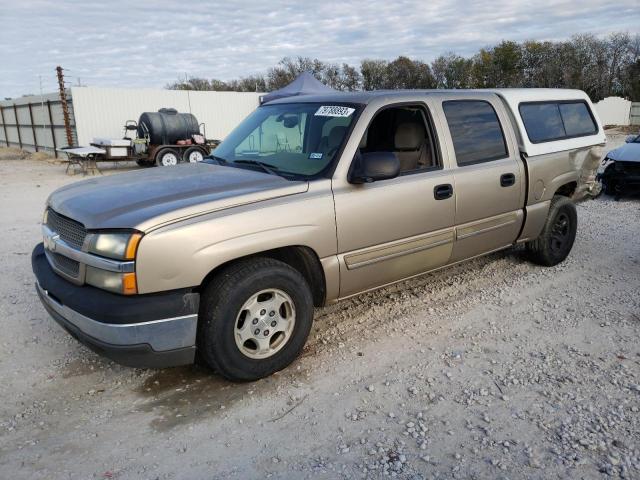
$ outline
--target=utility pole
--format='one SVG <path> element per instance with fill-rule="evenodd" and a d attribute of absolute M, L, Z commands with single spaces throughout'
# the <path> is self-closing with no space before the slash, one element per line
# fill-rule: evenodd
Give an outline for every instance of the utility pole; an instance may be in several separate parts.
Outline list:
<path fill-rule="evenodd" d="M 73 146 L 73 137 L 70 122 L 70 118 L 66 93 L 64 82 L 63 70 L 61 66 L 56 67 L 57 76 L 59 87 L 59 94 L 61 102 L 63 113 L 66 134 L 67 142 L 67 146 Z"/>

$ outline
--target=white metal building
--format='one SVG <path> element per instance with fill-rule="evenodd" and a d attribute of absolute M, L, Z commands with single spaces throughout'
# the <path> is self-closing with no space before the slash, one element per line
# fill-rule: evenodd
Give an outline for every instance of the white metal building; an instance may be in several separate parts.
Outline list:
<path fill-rule="evenodd" d="M 88 146 L 94 137 L 109 138 L 121 138 L 126 120 L 137 120 L 143 112 L 154 112 L 162 108 L 174 108 L 180 112 L 194 114 L 200 123 L 204 123 L 207 138 L 221 140 L 244 118 L 258 106 L 261 93 L 193 91 L 183 91 L 159 89 L 132 89 L 89 87 L 73 87 L 67 92 L 73 140 L 76 145 Z M 56 94 L 45 94 L 42 99 L 40 95 L 0 101 L 0 146 L 16 147 L 31 151 L 44 150 L 51 152 L 56 148 L 67 146 L 61 107 Z"/>

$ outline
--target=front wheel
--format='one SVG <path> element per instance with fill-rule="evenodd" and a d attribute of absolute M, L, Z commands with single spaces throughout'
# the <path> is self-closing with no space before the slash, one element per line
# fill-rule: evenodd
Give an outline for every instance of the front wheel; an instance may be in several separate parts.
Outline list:
<path fill-rule="evenodd" d="M 536 240 L 527 243 L 527 249 L 531 260 L 535 263 L 545 266 L 553 266 L 565 260 L 572 248 L 575 239 L 577 228 L 577 213 L 575 205 L 569 198 L 561 196 L 554 196 L 551 203 L 546 222 L 540 235 Z"/>
<path fill-rule="evenodd" d="M 209 366 L 226 378 L 233 381 L 252 381 L 269 375 L 286 367 L 300 354 L 309 334 L 313 316 L 313 303 L 311 291 L 305 279 L 299 272 L 283 262 L 268 258 L 256 258 L 236 263 L 225 269 L 211 281 L 202 294 L 200 307 L 197 346 L 200 355 Z"/>

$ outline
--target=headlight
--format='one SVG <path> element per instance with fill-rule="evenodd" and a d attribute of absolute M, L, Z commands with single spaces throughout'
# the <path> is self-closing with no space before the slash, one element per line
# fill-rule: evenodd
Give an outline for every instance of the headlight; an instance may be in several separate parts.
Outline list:
<path fill-rule="evenodd" d="M 135 260 L 137 247 L 142 235 L 138 233 L 128 233 L 116 232 L 114 233 L 102 233 L 94 234 L 89 247 L 90 253 L 118 260 Z"/>
<path fill-rule="evenodd" d="M 136 273 L 121 273 L 108 271 L 92 267 L 93 266 L 87 266 L 85 279 L 86 283 L 99 288 L 121 294 L 128 295 L 132 295 L 137 293 Z"/>
<path fill-rule="evenodd" d="M 143 234 L 135 232 L 106 232 L 93 234 L 89 244 L 89 253 L 120 261 L 130 262 L 135 260 L 138 246 Z M 125 273 L 106 270 L 87 265 L 85 279 L 86 283 L 98 288 L 125 295 L 132 295 L 137 293 L 137 283 L 135 271 L 129 271 Z"/>
<path fill-rule="evenodd" d="M 43 215 L 42 224 L 45 225 L 47 224 L 48 220 L 48 216 L 49 208 L 45 208 Z"/>

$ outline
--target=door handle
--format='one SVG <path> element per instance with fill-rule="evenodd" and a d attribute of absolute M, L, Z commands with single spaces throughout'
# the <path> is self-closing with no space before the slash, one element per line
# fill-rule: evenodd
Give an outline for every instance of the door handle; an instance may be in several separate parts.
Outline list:
<path fill-rule="evenodd" d="M 500 183 L 501 187 L 506 187 L 513 186 L 515 183 L 515 175 L 512 173 L 507 173 L 500 176 Z"/>
<path fill-rule="evenodd" d="M 437 200 L 443 200 L 449 198 L 453 195 L 453 188 L 451 184 L 442 184 L 434 187 L 434 198 Z"/>

